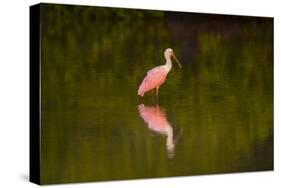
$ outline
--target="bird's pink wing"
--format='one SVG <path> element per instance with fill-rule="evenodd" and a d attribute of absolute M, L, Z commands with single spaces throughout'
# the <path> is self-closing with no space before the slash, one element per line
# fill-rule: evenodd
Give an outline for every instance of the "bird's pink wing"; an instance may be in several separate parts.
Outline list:
<path fill-rule="evenodd" d="M 166 115 L 161 109 L 160 107 L 158 110 L 155 106 L 147 107 L 142 104 L 138 106 L 140 115 L 147 124 L 150 129 L 157 132 L 161 132 L 165 131 L 169 123 L 167 120 Z"/>
<path fill-rule="evenodd" d="M 139 88 L 138 93 L 139 95 L 143 95 L 144 93 L 149 91 L 157 87 L 158 87 L 164 83 L 166 79 L 167 74 L 163 68 L 161 67 L 156 67 L 149 71 L 148 71 L 146 76 L 142 82 Z"/>

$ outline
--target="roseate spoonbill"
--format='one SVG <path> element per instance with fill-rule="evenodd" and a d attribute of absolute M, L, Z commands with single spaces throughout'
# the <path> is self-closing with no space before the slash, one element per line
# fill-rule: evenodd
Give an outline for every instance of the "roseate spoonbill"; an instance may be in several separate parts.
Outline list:
<path fill-rule="evenodd" d="M 147 124 L 148 126 L 148 128 L 157 133 L 167 135 L 166 145 L 169 153 L 173 153 L 174 152 L 173 133 L 173 129 L 166 117 L 164 110 L 160 109 L 159 106 L 151 106 L 147 107 L 142 104 L 138 106 L 139 114 Z"/>
<path fill-rule="evenodd" d="M 138 107 L 139 114 L 148 126 L 149 129 L 157 133 L 167 135 L 166 144 L 167 149 L 169 158 L 174 156 L 174 148 L 176 141 L 179 137 L 182 132 L 182 130 L 175 140 L 173 138 L 173 129 L 171 125 L 167 120 L 165 111 L 157 105 L 155 106 L 146 106 L 143 104 L 139 104 Z"/>
<path fill-rule="evenodd" d="M 139 87 L 138 91 L 138 95 L 142 96 L 143 97 L 146 92 L 156 89 L 156 95 L 158 95 L 159 88 L 165 81 L 168 74 L 172 67 L 172 62 L 171 57 L 173 57 L 176 61 L 179 67 L 182 68 L 181 64 L 180 63 L 174 54 L 173 50 L 171 48 L 167 48 L 164 53 L 164 58 L 165 56 L 166 61 L 165 65 L 158 66 L 154 68 L 147 72 L 147 74 Z"/>

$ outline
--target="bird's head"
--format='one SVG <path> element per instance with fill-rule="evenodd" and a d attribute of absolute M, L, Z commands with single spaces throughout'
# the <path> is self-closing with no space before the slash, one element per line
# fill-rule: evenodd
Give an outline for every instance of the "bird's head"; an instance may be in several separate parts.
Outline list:
<path fill-rule="evenodd" d="M 164 53 L 164 56 L 166 60 L 171 60 L 171 57 L 173 57 L 177 63 L 180 68 L 182 68 L 181 64 L 180 63 L 176 57 L 172 49 L 171 48 L 167 48 Z"/>
<path fill-rule="evenodd" d="M 171 48 L 167 48 L 164 53 L 164 56 L 167 57 L 171 57 L 173 54 L 173 50 Z"/>

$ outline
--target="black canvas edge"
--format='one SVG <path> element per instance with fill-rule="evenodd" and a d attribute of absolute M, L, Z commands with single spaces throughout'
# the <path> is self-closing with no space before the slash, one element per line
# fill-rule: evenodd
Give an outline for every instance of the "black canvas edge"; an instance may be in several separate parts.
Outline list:
<path fill-rule="evenodd" d="M 37 184 L 41 184 L 40 177 L 40 128 L 41 124 L 40 117 L 41 110 L 40 99 L 40 75 L 41 77 L 40 70 L 40 28 L 40 3 L 29 7 L 29 19 L 30 23 L 29 27 L 30 31 L 29 30 L 30 50 L 30 73 L 29 77 L 30 85 L 30 95 L 29 93 L 30 101 L 30 122 L 29 127 L 30 125 L 29 134 L 30 132 L 29 140 L 29 145 L 30 149 L 29 154 L 30 154 L 29 159 L 29 181 Z"/>
<path fill-rule="evenodd" d="M 272 45 L 272 64 L 273 74 L 271 75 L 272 77 L 273 90 L 272 91 L 272 99 L 273 103 L 272 108 L 272 124 L 273 128 L 271 133 L 272 135 L 272 169 L 264 170 L 265 171 L 275 171 L 275 137 L 276 132 L 275 131 L 275 118 L 274 110 L 275 106 L 274 101 L 274 87 L 275 83 L 274 76 L 275 75 L 274 71 L 275 63 L 274 65 L 275 59 L 275 55 L 274 57 L 275 51 L 275 21 L 276 21 L 275 17 L 265 17 L 271 22 L 272 26 Z"/>

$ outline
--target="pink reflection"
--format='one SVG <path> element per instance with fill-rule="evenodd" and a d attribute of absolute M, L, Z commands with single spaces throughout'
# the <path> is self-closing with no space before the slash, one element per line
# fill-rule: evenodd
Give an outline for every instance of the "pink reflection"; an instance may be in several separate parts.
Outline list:
<path fill-rule="evenodd" d="M 157 133 L 167 135 L 166 144 L 169 158 L 174 156 L 174 152 L 175 144 L 173 138 L 173 129 L 171 125 L 168 121 L 164 109 L 160 108 L 159 107 L 158 105 L 154 106 L 146 106 L 142 104 L 140 105 L 138 105 L 139 114 L 147 124 L 149 129 Z"/>

